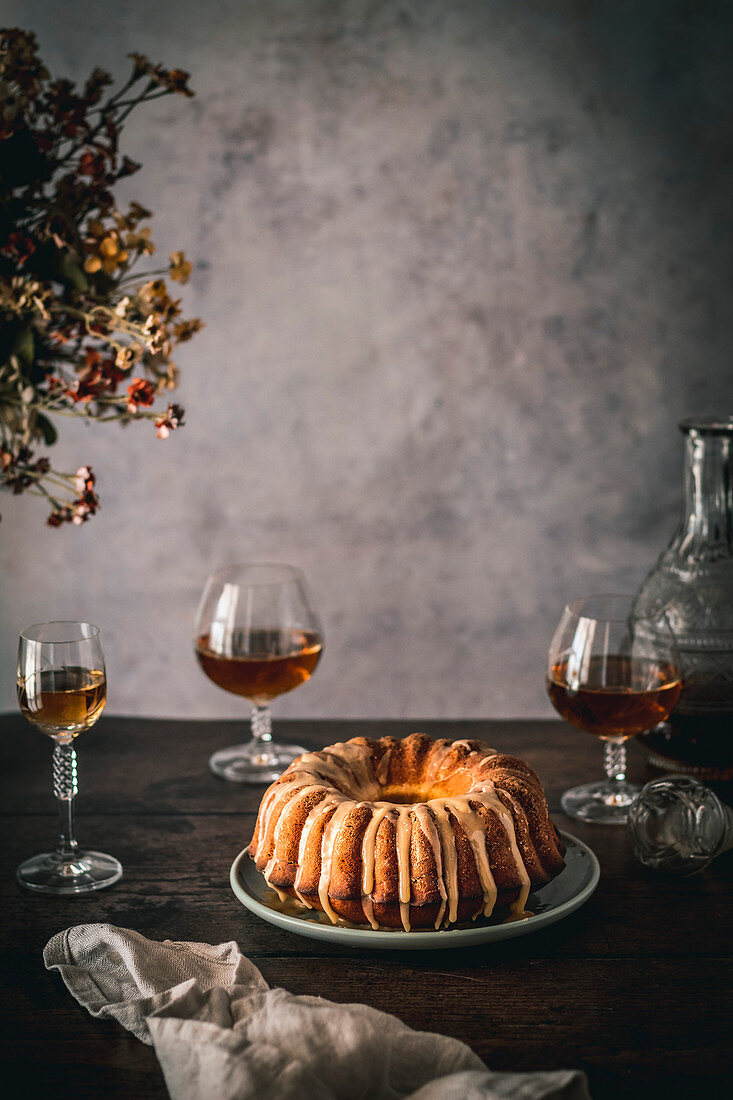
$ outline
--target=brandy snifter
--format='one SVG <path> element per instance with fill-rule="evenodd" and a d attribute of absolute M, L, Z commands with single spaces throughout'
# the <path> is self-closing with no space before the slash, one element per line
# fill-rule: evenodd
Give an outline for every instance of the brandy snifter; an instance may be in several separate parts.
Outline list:
<path fill-rule="evenodd" d="M 290 564 L 248 563 L 217 570 L 207 581 L 196 618 L 194 645 L 198 662 L 209 679 L 222 689 L 252 702 L 250 721 L 251 741 L 217 751 L 210 759 L 211 770 L 221 778 L 243 783 L 269 783 L 305 750 L 301 746 L 279 743 L 272 739 L 271 700 L 302 685 L 311 677 L 322 655 L 324 635 L 303 572 Z"/>
<path fill-rule="evenodd" d="M 677 651 L 672 630 L 663 618 L 653 633 L 635 617 L 633 596 L 610 594 L 577 599 L 566 605 L 549 649 L 546 685 L 552 703 L 563 719 L 603 741 L 606 778 L 565 791 L 560 802 L 565 814 L 585 821 L 610 824 L 625 824 L 628 809 L 640 789 L 627 781 L 626 773 L 626 742 L 664 721 L 675 707 L 682 689 Z"/>

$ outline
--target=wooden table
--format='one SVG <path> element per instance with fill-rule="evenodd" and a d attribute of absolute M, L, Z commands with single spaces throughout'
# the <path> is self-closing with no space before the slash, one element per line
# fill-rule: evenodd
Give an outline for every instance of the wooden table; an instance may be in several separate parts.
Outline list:
<path fill-rule="evenodd" d="M 6 989 L 2 999 L 4 1080 L 18 1080 L 17 1097 L 163 1098 L 167 1092 L 153 1052 L 113 1022 L 94 1019 L 76 1004 L 57 975 L 44 971 L 41 951 L 52 934 L 72 924 L 99 921 L 134 928 L 150 938 L 221 942 L 235 938 L 271 985 L 344 1002 L 360 1001 L 394 1014 L 414 1028 L 437 1031 L 465 1040 L 491 1068 L 516 1071 L 578 1066 L 587 1072 L 594 1098 L 730 1095 L 730 1022 L 731 853 L 701 875 L 676 881 L 651 874 L 634 861 L 623 828 L 569 822 L 558 810 L 562 789 L 600 774 L 601 752 L 597 741 L 557 721 L 283 721 L 275 725 L 279 736 L 313 748 L 353 736 L 403 735 L 421 728 L 434 736 L 475 737 L 525 757 L 541 774 L 556 823 L 594 847 L 603 872 L 596 895 L 574 915 L 536 934 L 493 945 L 441 952 L 354 952 L 292 935 L 260 921 L 241 907 L 229 889 L 228 873 L 233 857 L 249 842 L 261 790 L 219 781 L 207 771 L 208 755 L 242 736 L 240 723 L 105 718 L 79 742 L 80 794 L 77 799 L 77 834 L 81 843 L 115 854 L 125 866 L 124 879 L 111 889 L 81 898 L 54 899 L 25 892 L 13 880 L 18 862 L 55 844 L 57 810 L 51 794 L 51 745 L 15 714 L 0 716 L 4 829 L 2 888 Z M 632 745 L 630 777 L 639 781 L 651 776 L 639 747 Z"/>

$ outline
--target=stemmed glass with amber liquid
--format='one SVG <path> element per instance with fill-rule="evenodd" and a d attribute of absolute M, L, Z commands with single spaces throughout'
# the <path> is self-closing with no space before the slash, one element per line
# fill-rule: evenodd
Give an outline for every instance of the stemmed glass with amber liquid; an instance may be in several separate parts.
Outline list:
<path fill-rule="evenodd" d="M 626 781 L 626 741 L 665 721 L 678 702 L 682 687 L 674 636 L 667 620 L 662 615 L 652 631 L 634 618 L 634 596 L 598 595 L 574 600 L 565 607 L 548 654 L 547 690 L 554 706 L 564 720 L 604 741 L 605 779 L 566 790 L 560 802 L 567 815 L 589 822 L 624 824 L 628 809 L 640 788 Z"/>
<path fill-rule="evenodd" d="M 253 563 L 230 566 L 211 575 L 207 581 L 197 614 L 195 629 L 195 652 L 205 674 L 220 688 L 249 700 L 252 705 L 250 722 L 252 739 L 246 743 L 219 750 L 209 760 L 211 771 L 222 778 L 243 783 L 268 783 L 279 776 L 292 761 L 306 750 L 300 746 L 275 742 L 272 738 L 271 700 L 305 683 L 315 670 L 323 650 L 323 632 L 303 573 L 296 567 L 281 564 Z"/>
<path fill-rule="evenodd" d="M 20 709 L 29 722 L 53 740 L 53 786 L 59 809 L 60 831 L 56 850 L 32 857 L 17 869 L 17 878 L 22 885 L 37 892 L 62 895 L 87 893 L 109 886 L 122 876 L 122 866 L 114 857 L 97 851 L 80 848 L 74 836 L 73 807 L 78 788 L 75 739 L 95 724 L 104 709 L 107 689 L 105 663 L 98 628 L 90 623 L 63 621 L 37 624 L 22 631 L 19 640 L 17 674 L 17 692 Z"/>

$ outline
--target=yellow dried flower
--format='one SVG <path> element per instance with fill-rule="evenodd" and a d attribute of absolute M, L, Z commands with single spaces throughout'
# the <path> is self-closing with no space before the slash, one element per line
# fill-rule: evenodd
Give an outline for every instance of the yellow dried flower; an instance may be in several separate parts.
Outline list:
<path fill-rule="evenodd" d="M 185 254 L 182 250 L 170 253 L 170 278 L 184 285 L 189 279 L 192 269 L 192 264 L 185 259 Z"/>
<path fill-rule="evenodd" d="M 107 230 L 100 221 L 93 220 L 88 225 L 89 236 L 85 239 L 85 246 L 89 253 L 84 263 L 84 269 L 89 273 L 95 273 L 102 269 L 105 274 L 112 275 L 118 268 L 126 265 L 129 257 L 119 233 L 115 230 Z"/>
<path fill-rule="evenodd" d="M 155 251 L 155 246 L 150 238 L 151 232 L 150 227 L 145 228 L 128 232 L 125 238 L 125 244 L 127 248 L 136 250 L 139 254 L 152 255 Z"/>
<path fill-rule="evenodd" d="M 192 338 L 194 334 L 201 330 L 204 326 L 202 321 L 198 318 L 182 321 L 174 325 L 174 333 L 175 337 L 178 342 L 184 342 Z"/>
<path fill-rule="evenodd" d="M 168 300 L 167 287 L 163 279 L 156 279 L 148 282 L 143 285 L 138 292 L 138 298 L 146 305 L 156 306 Z"/>

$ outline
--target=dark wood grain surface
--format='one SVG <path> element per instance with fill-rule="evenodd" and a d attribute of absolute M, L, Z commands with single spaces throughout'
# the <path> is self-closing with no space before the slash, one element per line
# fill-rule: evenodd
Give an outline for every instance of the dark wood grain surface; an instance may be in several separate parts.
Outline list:
<path fill-rule="evenodd" d="M 241 907 L 227 885 L 230 862 L 249 840 L 262 790 L 220 782 L 206 768 L 209 753 L 239 739 L 239 723 L 106 718 L 79 741 L 80 793 L 76 801 L 79 842 L 115 854 L 125 866 L 124 878 L 111 889 L 82 898 L 54 899 L 28 893 L 15 884 L 14 869 L 26 857 L 55 845 L 56 812 L 51 790 L 51 744 L 16 715 L 0 716 L 3 832 L 2 869 L 4 995 L 1 1003 L 3 1060 L 12 1095 L 20 1097 L 130 1098 L 150 1100 L 167 1096 L 153 1051 L 112 1022 L 93 1019 L 73 1000 L 58 977 L 43 970 L 42 949 L 52 934 L 75 923 L 103 921 L 136 929 L 151 938 L 219 942 L 236 939 L 270 984 L 343 1002 L 359 1001 L 395 1014 L 411 1026 L 464 1039 L 491 1068 L 516 1071 L 579 1066 L 587 1072 L 594 1097 L 728 1096 L 731 1076 L 730 956 L 733 858 L 726 854 L 700 876 L 672 880 L 648 872 L 634 861 L 624 829 L 571 822 L 558 812 L 561 790 L 599 775 L 602 753 L 597 741 L 557 721 L 281 721 L 277 734 L 313 748 L 353 736 L 403 735 L 421 728 L 434 736 L 477 737 L 525 757 L 542 776 L 556 823 L 589 844 L 599 857 L 603 874 L 596 895 L 571 917 L 535 934 L 497 944 L 443 952 L 356 952 L 295 936 L 264 923 Z M 639 746 L 630 747 L 630 776 L 637 781 L 652 777 Z"/>

